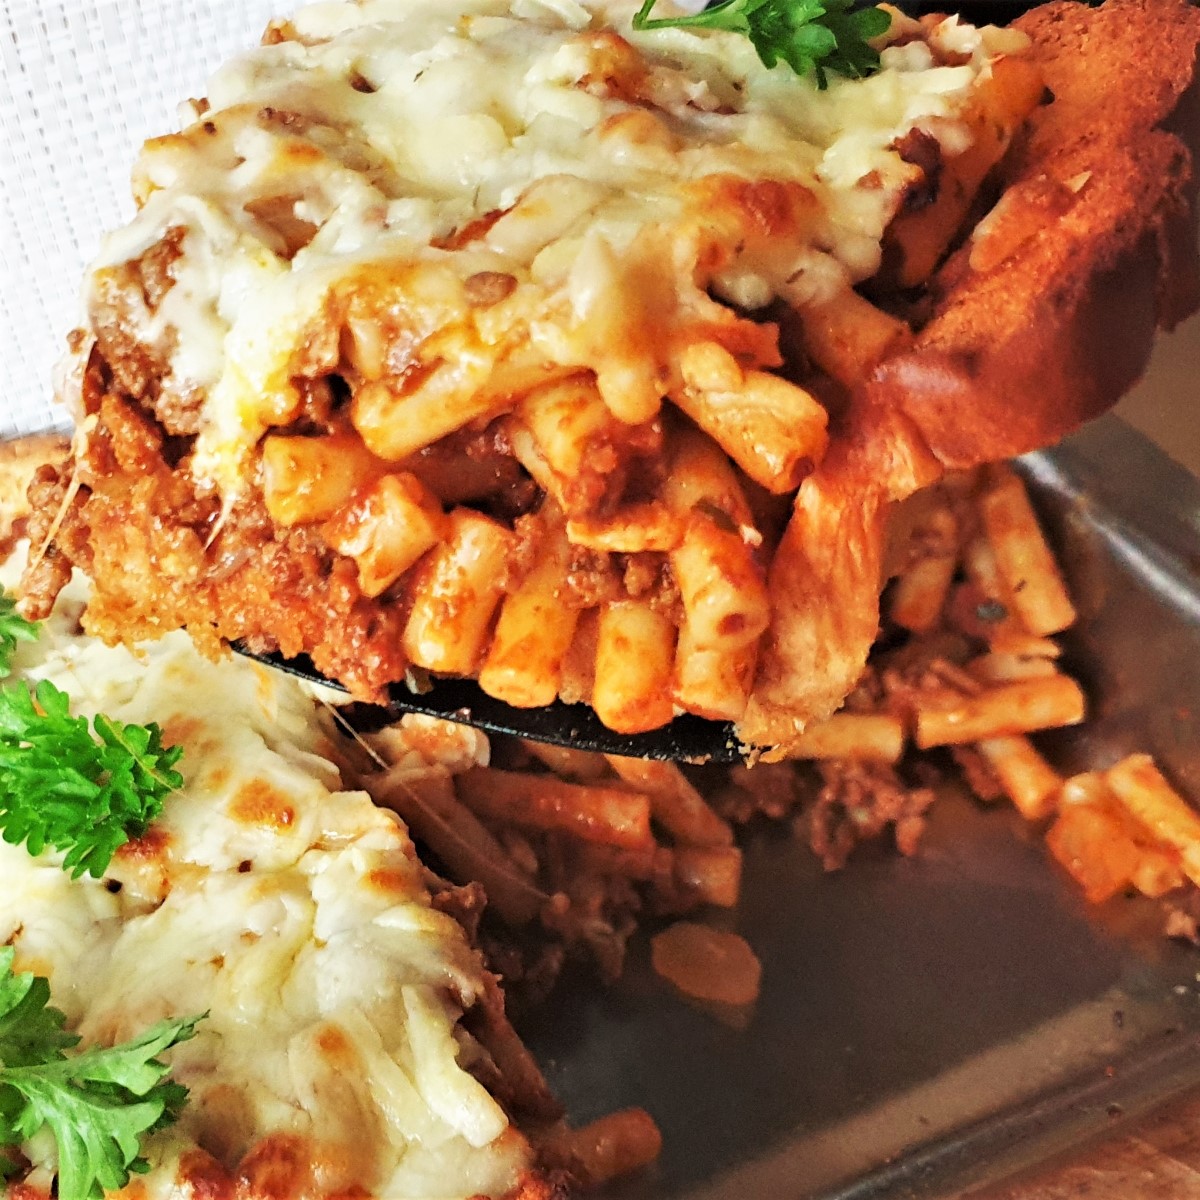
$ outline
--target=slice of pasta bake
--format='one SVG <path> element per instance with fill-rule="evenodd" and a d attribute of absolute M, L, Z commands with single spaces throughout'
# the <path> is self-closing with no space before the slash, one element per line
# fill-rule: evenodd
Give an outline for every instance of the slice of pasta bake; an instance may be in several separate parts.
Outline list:
<path fill-rule="evenodd" d="M 147 638 L 182 626 L 210 650 L 226 639 L 311 660 L 362 699 L 424 674 L 477 677 L 484 691 L 517 706 L 583 701 L 618 732 L 657 728 L 681 711 L 734 721 L 746 742 L 779 744 L 836 707 L 860 673 L 876 630 L 889 514 L 948 467 L 1008 456 L 1052 440 L 1113 401 L 1143 366 L 1156 324 L 1171 325 L 1196 300 L 1190 162 L 1184 143 L 1163 129 L 1190 85 L 1200 16 L 1185 0 L 1111 0 L 1101 9 L 1054 3 L 1005 30 L 890 12 L 873 74 L 816 81 L 764 63 L 740 33 L 680 27 L 634 31 L 632 5 L 554 0 L 360 0 L 312 5 L 269 29 L 262 46 L 219 71 L 178 132 L 147 143 L 135 169 L 136 218 L 108 238 L 86 281 L 87 324 L 76 334 L 64 395 L 80 416 L 73 460 L 40 478 L 28 603 L 46 605 L 75 563 L 96 580 L 86 627 L 108 640 Z"/>
<path fill-rule="evenodd" d="M 242 662 L 209 662 L 177 631 L 137 655 L 78 636 L 79 590 L 74 584 L 17 665 L 23 680 L 46 680 L 70 695 L 72 712 L 85 718 L 102 711 L 111 722 L 161 723 L 164 742 L 182 747 L 182 785 L 144 835 L 121 845 L 107 870 L 74 878 L 59 853 L 22 844 L 11 812 L 0 849 L 0 946 L 15 952 L 15 970 L 44 976 L 72 1031 L 91 1046 L 127 1042 L 157 1020 L 201 1014 L 194 1037 L 168 1055 L 173 1078 L 191 1093 L 177 1124 L 152 1134 L 142 1148 L 149 1168 L 117 1193 L 135 1200 L 198 1196 L 517 1197 L 540 1200 L 559 1194 L 536 1172 L 531 1146 L 478 1078 L 497 1074 L 487 1049 L 459 1024 L 465 1010 L 495 1002 L 495 984 L 456 918 L 432 903 L 426 874 L 400 821 L 360 791 L 344 791 L 314 701 L 292 680 Z M 0 1155 L 15 1197 L 49 1197 L 54 1176 L 70 1169 L 72 1145 L 44 1131 Z M 87 1115 L 70 1112 L 67 1127 L 85 1128 Z M 9 754 L 5 787 L 21 770 Z"/>

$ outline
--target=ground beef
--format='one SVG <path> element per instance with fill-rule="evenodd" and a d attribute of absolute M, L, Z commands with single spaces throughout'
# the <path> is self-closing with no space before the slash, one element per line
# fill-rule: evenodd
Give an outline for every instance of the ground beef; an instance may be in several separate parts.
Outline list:
<path fill-rule="evenodd" d="M 510 521 L 533 510 L 541 496 L 540 490 L 512 455 L 502 420 L 492 422 L 482 428 L 471 426 L 459 430 L 420 450 L 406 462 L 405 467 L 419 478 L 447 504 L 469 504 L 479 507 L 498 519 Z"/>
<path fill-rule="evenodd" d="M 197 388 L 174 380 L 169 362 L 174 348 L 174 334 L 167 334 L 154 346 L 138 339 L 131 331 L 143 328 L 174 284 L 174 263 L 180 258 L 186 229 L 173 227 L 138 259 L 96 272 L 89 302 L 89 321 L 95 333 L 98 351 L 111 378 L 126 395 L 146 403 L 165 432 L 173 436 L 191 436 L 198 432 L 203 395 Z"/>
<path fill-rule="evenodd" d="M 489 967 L 502 978 L 510 1009 L 517 1018 L 543 1005 L 559 978 L 566 960 L 566 950 L 563 943 L 541 939 L 519 940 L 509 929 L 492 936 L 485 929 L 481 935 L 481 947 Z"/>
<path fill-rule="evenodd" d="M 487 903 L 487 898 L 482 885 L 475 880 L 459 886 L 426 869 L 424 873 L 429 890 L 432 907 L 452 917 L 462 927 L 472 947 L 478 945 L 479 924 Z"/>
<path fill-rule="evenodd" d="M 736 825 L 744 824 L 758 815 L 777 821 L 789 815 L 800 805 L 803 795 L 795 763 L 759 763 L 752 768 L 740 765 L 732 767 L 728 773 L 728 784 L 711 798 L 712 805 L 719 815 Z"/>
<path fill-rule="evenodd" d="M 591 608 L 605 602 L 622 598 L 624 590 L 607 554 L 577 546 L 571 546 L 566 581 L 568 591 L 566 602 L 580 608 Z"/>
<path fill-rule="evenodd" d="M 938 195 L 943 165 L 941 145 L 935 137 L 921 129 L 915 127 L 893 143 L 891 149 L 895 150 L 903 161 L 917 167 L 921 173 L 919 178 L 906 187 L 900 211 L 909 212 L 918 212 L 934 203 Z"/>
<path fill-rule="evenodd" d="M 64 515 L 45 554 L 35 561 L 23 585 L 37 608 L 48 607 L 75 563 L 88 570 L 96 584 L 86 617 L 87 631 L 110 642 L 152 639 L 173 628 L 186 627 L 203 650 L 217 654 L 224 641 L 247 640 L 292 656 L 308 651 L 319 670 L 343 680 L 361 699 L 381 699 L 386 683 L 403 675 L 406 664 L 400 646 L 403 612 L 361 594 L 354 562 L 331 553 L 314 528 L 275 529 L 256 490 L 248 488 L 225 514 L 216 495 L 198 489 L 184 463 L 179 463 L 169 438 L 151 412 L 122 392 L 102 389 L 87 398 L 98 419 L 83 457 L 62 476 L 44 478 L 33 535 L 45 537 L 61 504 L 70 470 L 77 470 L 82 487 Z"/>
<path fill-rule="evenodd" d="M 23 609 L 30 619 L 41 620 L 48 616 L 58 594 L 70 579 L 73 563 L 87 570 L 90 565 L 90 552 L 80 514 L 89 494 L 86 489 L 80 489 L 68 504 L 67 499 L 71 478 L 72 463 L 68 462 L 59 466 L 43 465 L 35 474 L 28 490 L 31 511 L 27 528 L 32 553 L 22 583 Z"/>
<path fill-rule="evenodd" d="M 552 900 L 541 913 L 541 923 L 549 934 L 562 940 L 569 952 L 581 952 L 592 964 L 603 981 L 610 983 L 621 977 L 628 941 L 635 930 L 642 903 L 634 882 L 625 875 L 602 875 L 580 871 L 572 853 L 572 846 L 567 839 L 548 834 L 543 845 L 547 885 Z"/>
<path fill-rule="evenodd" d="M 978 799 L 990 803 L 1003 799 L 1006 793 L 1003 784 L 987 760 L 979 751 L 968 745 L 950 747 L 950 752 L 968 787 Z"/>
<path fill-rule="evenodd" d="M 811 847 L 827 871 L 841 869 L 857 844 L 878 837 L 890 826 L 893 830 L 896 846 L 905 856 L 914 853 L 925 824 L 924 814 L 935 798 L 934 790 L 924 787 L 910 788 L 890 765 L 844 760 L 817 763 L 823 782 L 813 809 L 806 816 Z"/>

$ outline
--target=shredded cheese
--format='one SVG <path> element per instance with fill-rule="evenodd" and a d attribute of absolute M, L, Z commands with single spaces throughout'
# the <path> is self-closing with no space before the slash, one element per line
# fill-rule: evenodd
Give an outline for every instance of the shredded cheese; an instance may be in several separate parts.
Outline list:
<path fill-rule="evenodd" d="M 404 264 L 429 270 L 403 276 L 409 305 L 428 314 L 422 339 L 454 325 L 470 331 L 436 347 L 441 359 L 477 363 L 479 379 L 525 344 L 546 361 L 595 367 L 606 401 L 624 390 L 657 400 L 666 392 L 667 354 L 659 344 L 673 323 L 712 314 L 711 294 L 753 309 L 780 295 L 818 300 L 872 275 L 879 267 L 881 238 L 916 170 L 894 147 L 898 138 L 919 127 L 954 153 L 969 135 L 958 117 L 972 84 L 996 53 L 1018 49 L 1011 36 L 949 23 L 929 36 L 953 51 L 955 65 L 938 65 L 914 24 L 897 14 L 881 71 L 866 80 L 833 79 L 826 92 L 782 67 L 766 70 L 747 40 L 735 34 L 677 29 L 632 34 L 627 0 L 459 0 L 362 0 L 311 5 L 286 24 L 286 38 L 258 48 L 218 71 L 184 131 L 148 142 L 134 176 L 141 212 L 129 226 L 110 236 L 90 277 L 93 302 L 122 270 L 171 235 L 180 238 L 169 287 L 155 304 L 124 303 L 125 333 L 162 356 L 164 392 L 203 399 L 192 473 L 229 496 L 245 485 L 247 455 L 266 429 L 292 420 L 301 401 L 294 381 L 347 292 Z M 773 181 L 810 200 L 800 229 L 753 238 L 699 182 L 720 179 Z M 483 271 L 505 272 L 519 283 L 511 298 L 482 314 L 468 313 L 452 285 Z M 644 344 L 610 315 L 631 308 L 639 322 L 661 325 Z M 633 361 L 603 366 L 615 341 L 630 342 Z M 481 218 L 491 227 L 457 245 Z"/>
<path fill-rule="evenodd" d="M 454 919 L 432 908 L 408 834 L 395 815 L 375 807 L 364 793 L 342 791 L 312 701 L 295 681 L 234 659 L 213 663 L 197 655 L 184 633 L 173 633 L 134 655 L 76 634 L 82 591 L 76 583 L 63 595 L 38 644 L 23 648 L 16 664 L 27 679 L 47 678 L 72 695 L 74 711 L 163 726 L 168 741 L 184 745 L 184 784 L 145 838 L 120 850 L 106 878 L 71 881 L 52 852 L 33 858 L 23 848 L 0 842 L 0 943 L 16 947 L 16 969 L 47 975 L 54 1002 L 85 1041 L 107 1044 L 133 1037 L 157 1019 L 207 1012 L 195 1039 L 169 1052 L 173 1075 L 192 1092 L 179 1124 L 149 1139 L 150 1172 L 129 1185 L 147 1200 L 189 1197 L 198 1149 L 253 1183 L 256 1171 L 286 1165 L 287 1193 L 427 1197 L 502 1196 L 529 1164 L 529 1148 L 488 1093 L 465 1068 L 477 1050 L 457 1021 L 482 990 L 481 964 Z M 36 1167 L 31 1182 L 48 1181 L 55 1165 L 53 1144 L 40 1140 L 23 1148 Z M 427 737 L 409 755 L 419 758 L 436 744 Z"/>

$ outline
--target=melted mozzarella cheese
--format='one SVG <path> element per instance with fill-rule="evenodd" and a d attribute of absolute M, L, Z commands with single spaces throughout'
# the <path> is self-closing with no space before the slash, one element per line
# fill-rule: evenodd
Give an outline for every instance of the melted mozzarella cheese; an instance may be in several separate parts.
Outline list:
<path fill-rule="evenodd" d="M 664 325 L 711 293 L 757 307 L 780 295 L 820 298 L 876 272 L 884 232 L 915 172 L 893 143 L 919 126 L 951 151 L 962 150 L 966 125 L 958 120 L 973 82 L 997 53 L 1019 48 L 1020 36 L 960 26 L 952 19 L 928 36 L 959 65 L 938 65 L 924 41 L 885 47 L 882 70 L 864 81 L 833 78 L 824 92 L 784 67 L 764 69 L 748 39 L 736 34 L 676 29 L 633 34 L 627 0 L 361 0 L 310 5 L 287 24 L 287 39 L 260 47 L 217 72 L 185 132 L 148 142 L 134 176 L 142 211 L 129 227 L 109 237 L 93 274 L 93 288 L 175 230 L 183 233 L 169 288 L 154 311 L 125 312 L 130 333 L 169 364 L 163 387 L 204 399 L 193 472 L 229 494 L 242 484 L 245 455 L 268 427 L 288 422 L 300 402 L 293 380 L 338 287 L 386 264 L 422 262 L 446 267 L 461 279 L 482 270 L 510 273 L 520 285 L 502 320 L 475 330 L 497 359 L 512 329 L 551 361 L 595 367 L 597 343 L 612 342 L 611 323 L 590 341 L 585 327 L 628 305 L 651 276 L 673 280 L 648 317 Z M 751 248 L 741 227 L 713 219 L 696 181 L 724 176 L 799 185 L 815 199 L 808 227 Z M 662 395 L 665 365 L 653 359 L 640 367 L 645 388 Z M 496 219 L 486 233 L 457 248 L 451 239 L 480 218 Z M 688 253 L 699 226 L 715 254 Z M 897 15 L 894 32 L 921 30 Z"/>
<path fill-rule="evenodd" d="M 432 908 L 406 828 L 362 793 L 342 791 L 310 699 L 294 681 L 238 660 L 203 660 L 182 632 L 169 635 L 135 655 L 76 635 L 80 589 L 66 591 L 37 645 L 23 648 L 16 664 L 27 679 L 48 679 L 72 696 L 74 712 L 163 726 L 166 740 L 186 748 L 179 767 L 186 780 L 144 839 L 121 848 L 105 879 L 71 881 L 54 853 L 31 858 L 24 849 L 0 842 L 0 943 L 16 947 L 16 968 L 48 976 L 54 1002 L 85 1041 L 107 1044 L 134 1036 L 156 1020 L 207 1012 L 194 1039 L 168 1052 L 174 1077 L 192 1093 L 179 1124 L 148 1139 L 151 1172 L 129 1187 L 148 1200 L 191 1196 L 185 1163 L 197 1147 L 251 1179 L 245 1194 L 255 1196 L 255 1163 L 283 1155 L 290 1164 L 286 1191 L 293 1196 L 352 1193 L 388 1198 L 502 1195 L 515 1185 L 531 1154 L 500 1108 L 462 1064 L 477 1050 L 456 1023 L 482 989 L 481 965 L 454 919 Z M 53 1171 L 54 1146 L 41 1140 L 24 1148 L 44 1179 Z M 418 761 L 434 744 L 426 733 L 407 750 Z"/>

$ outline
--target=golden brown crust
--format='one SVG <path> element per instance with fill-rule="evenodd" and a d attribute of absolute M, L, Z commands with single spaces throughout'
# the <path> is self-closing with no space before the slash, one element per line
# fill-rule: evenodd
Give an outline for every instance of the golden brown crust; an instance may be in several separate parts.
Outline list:
<path fill-rule="evenodd" d="M 37 469 L 45 464 L 62 462 L 70 454 L 70 443 L 65 435 L 54 433 L 32 435 L 6 442 L 0 442 L 0 546 L 5 545 L 13 535 L 15 525 L 30 513 L 30 505 L 27 496 L 29 486 Z"/>
<path fill-rule="evenodd" d="M 1186 0 L 1109 0 L 1098 10 L 1073 2 L 1048 4 L 1020 19 L 1054 99 L 1035 113 L 1027 141 L 1008 158 L 998 185 L 1004 203 L 944 265 L 933 284 L 934 313 L 908 349 L 884 359 L 852 404 L 850 444 L 827 460 L 799 491 L 795 515 L 772 569 L 771 588 L 775 619 L 741 734 L 748 743 L 784 744 L 803 723 L 831 713 L 857 679 L 877 632 L 885 517 L 889 507 L 950 468 L 1003 459 L 1053 442 L 1115 403 L 1146 367 L 1156 329 L 1169 328 L 1200 304 L 1200 265 L 1196 243 L 1196 185 L 1188 141 L 1194 141 L 1200 11 Z"/>
<path fill-rule="evenodd" d="M 184 1151 L 178 1162 L 178 1189 L 196 1200 L 288 1200 L 301 1196 L 323 1196 L 330 1200 L 368 1200 L 368 1194 L 356 1187 L 345 1191 L 330 1188 L 327 1180 L 316 1181 L 313 1177 L 312 1146 L 307 1140 L 290 1135 L 277 1135 L 262 1139 L 233 1170 L 228 1169 L 209 1153 L 199 1148 Z M 566 1200 L 572 1190 L 559 1174 L 537 1169 L 523 1172 L 515 1185 L 501 1200 Z M 125 1200 L 135 1200 L 146 1191 L 136 1178 L 118 1194 Z M 46 1194 L 26 1188 L 12 1195 L 42 1200 Z M 481 1193 L 470 1200 L 491 1200 Z"/>

